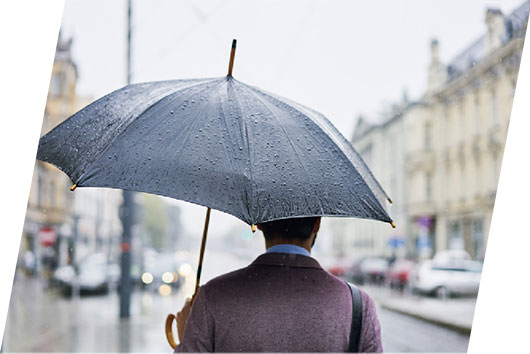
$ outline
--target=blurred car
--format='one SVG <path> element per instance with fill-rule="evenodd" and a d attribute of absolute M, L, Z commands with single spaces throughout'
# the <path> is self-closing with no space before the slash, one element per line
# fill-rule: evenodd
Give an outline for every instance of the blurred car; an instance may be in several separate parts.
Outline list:
<path fill-rule="evenodd" d="M 361 265 L 364 258 L 359 258 L 354 261 L 347 275 L 348 278 L 354 283 L 360 285 L 362 285 L 364 281 L 364 277 L 362 271 Z"/>
<path fill-rule="evenodd" d="M 141 276 L 142 286 L 143 289 L 158 291 L 161 295 L 169 295 L 173 289 L 177 289 L 181 286 L 182 282 L 178 273 L 179 265 L 175 258 L 174 254 L 158 254 L 157 256 L 146 259 L 144 271 Z"/>
<path fill-rule="evenodd" d="M 392 288 L 404 289 L 407 285 L 416 266 L 417 266 L 417 262 L 407 259 L 401 258 L 395 260 L 393 264 L 388 268 L 386 275 L 386 281 L 388 285 Z"/>
<path fill-rule="evenodd" d="M 440 251 L 435 254 L 433 258 L 434 261 L 439 262 L 456 262 L 468 260 L 472 260 L 470 255 L 467 251 L 458 249 L 452 249 L 450 250 L 446 250 Z"/>
<path fill-rule="evenodd" d="M 77 280 L 81 296 L 82 295 L 93 293 L 106 293 L 111 289 L 119 289 L 119 285 L 121 277 L 121 268 L 119 264 L 113 263 L 109 263 L 105 254 L 101 253 L 95 253 L 83 258 L 80 262 L 78 268 L 78 276 Z M 70 265 L 66 265 L 58 268 L 55 272 L 53 278 L 53 282 L 61 291 L 63 295 L 68 296 L 72 295 L 72 291 L 75 280 L 76 273 L 74 267 Z M 131 274 L 131 280 L 133 285 L 136 278 L 134 274 Z"/>
<path fill-rule="evenodd" d="M 466 259 L 438 261 L 433 259 L 424 262 L 417 267 L 412 278 L 411 288 L 414 292 L 435 295 L 441 298 L 446 298 L 453 295 L 475 295 L 478 293 L 483 263 Z"/>
<path fill-rule="evenodd" d="M 338 277 L 342 277 L 346 275 L 351 267 L 351 263 L 352 262 L 347 259 L 338 259 L 333 265 L 328 268 L 328 271 L 332 274 Z"/>
<path fill-rule="evenodd" d="M 373 284 L 380 284 L 384 281 L 389 265 L 387 259 L 382 257 L 371 257 L 365 259 L 361 265 L 361 269 L 365 278 L 365 280 Z"/>
<path fill-rule="evenodd" d="M 361 285 L 365 283 L 380 284 L 384 281 L 389 265 L 389 263 L 387 259 L 383 257 L 365 257 L 359 259 L 354 262 L 348 275 L 349 278 L 356 284 Z"/>
<path fill-rule="evenodd" d="M 77 285 L 81 294 L 94 293 L 106 293 L 109 289 L 109 272 L 106 254 L 96 253 L 86 257 L 79 263 L 77 281 Z M 54 281 L 60 288 L 64 295 L 71 295 L 76 279 L 76 273 L 74 267 L 67 265 L 58 268 L 54 274 Z"/>

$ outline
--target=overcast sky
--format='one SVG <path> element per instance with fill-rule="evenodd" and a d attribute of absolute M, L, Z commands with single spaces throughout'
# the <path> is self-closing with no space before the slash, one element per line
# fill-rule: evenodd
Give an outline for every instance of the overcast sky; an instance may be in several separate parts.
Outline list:
<path fill-rule="evenodd" d="M 320 111 L 347 137 L 351 137 L 356 117 L 361 114 L 373 120 L 386 104 L 401 99 L 403 90 L 407 88 L 410 99 L 418 98 L 425 89 L 430 39 L 439 38 L 442 59 L 447 62 L 485 32 L 485 14 L 488 7 L 500 8 L 506 15 L 524 1 L 518 0 L 489 1 L 473 0 L 335 1 L 325 0 L 283 1 L 217 0 L 208 1 L 134 0 L 133 5 L 133 82 L 202 77 L 220 77 L 226 75 L 232 38 L 239 39 L 233 75 L 239 80 L 286 97 Z M 64 35 L 73 37 L 73 57 L 79 71 L 78 94 L 97 98 L 126 84 L 126 1 L 83 0 L 66 0 L 62 24 Z M 203 217 L 204 209 L 181 202 L 185 226 L 195 233 L 200 233 L 202 224 L 197 217 Z M 224 232 L 239 224 L 234 217 L 212 213 L 212 221 Z M 185 223 L 192 218 L 195 223 Z"/>

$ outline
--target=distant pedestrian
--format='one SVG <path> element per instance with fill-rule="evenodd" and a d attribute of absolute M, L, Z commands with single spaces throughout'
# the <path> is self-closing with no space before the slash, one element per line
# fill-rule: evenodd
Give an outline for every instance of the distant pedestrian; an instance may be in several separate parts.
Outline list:
<path fill-rule="evenodd" d="M 176 348 L 176 352 L 317 352 L 348 352 L 352 327 L 352 294 L 348 285 L 322 268 L 310 253 L 320 226 L 320 216 L 272 221 L 257 226 L 264 234 L 267 251 L 246 267 L 217 277 L 202 286 L 193 300 L 188 300 L 177 316 L 177 325 L 181 344 Z M 362 307 L 362 324 L 360 329 L 359 352 L 382 352 L 380 326 L 373 301 L 367 294 L 361 291 Z"/>
<path fill-rule="evenodd" d="M 24 268 L 27 276 L 33 276 L 35 272 L 36 261 L 36 257 L 35 256 L 31 250 L 27 250 L 24 254 L 23 260 L 24 262 Z"/>

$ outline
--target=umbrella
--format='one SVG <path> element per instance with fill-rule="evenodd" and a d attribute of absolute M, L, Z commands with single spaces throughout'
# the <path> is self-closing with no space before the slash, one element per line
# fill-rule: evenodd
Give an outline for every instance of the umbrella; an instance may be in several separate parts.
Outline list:
<path fill-rule="evenodd" d="M 232 75 L 236 43 L 235 39 L 232 45 L 228 76 L 217 78 L 161 81 L 128 85 L 101 98 L 73 115 L 40 139 L 37 159 L 51 163 L 66 173 L 73 182 L 72 191 L 77 187 L 106 187 L 145 192 L 179 199 L 207 207 L 197 278 L 198 287 L 211 207 L 233 215 L 255 228 L 255 224 L 284 218 L 318 216 L 337 216 L 373 219 L 394 224 L 386 210 L 386 202 L 390 200 L 354 148 L 322 114 L 295 102 L 238 81 Z"/>
<path fill-rule="evenodd" d="M 166 196 L 213 208 L 233 215 L 251 225 L 289 217 L 316 216 L 347 216 L 392 222 L 385 208 L 387 196 L 353 147 L 322 114 L 289 100 L 245 84 L 233 78 L 230 71 L 228 76 L 220 78 L 152 82 L 129 85 L 107 95 L 84 108 L 41 138 L 37 158 L 55 165 L 69 176 L 76 187 L 106 187 L 145 192 Z"/>

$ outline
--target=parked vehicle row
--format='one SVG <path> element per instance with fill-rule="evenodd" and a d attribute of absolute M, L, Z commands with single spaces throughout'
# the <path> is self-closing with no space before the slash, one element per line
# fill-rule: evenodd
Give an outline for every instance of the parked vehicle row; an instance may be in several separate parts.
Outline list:
<path fill-rule="evenodd" d="M 478 293 L 482 268 L 482 262 L 473 261 L 467 252 L 460 250 L 448 250 L 437 253 L 432 259 L 419 262 L 415 260 L 402 258 L 368 257 L 359 258 L 353 262 L 348 270 L 336 275 L 340 276 L 359 285 L 384 285 L 402 290 L 406 288 L 418 294 L 433 295 L 443 298 L 454 295 L 474 295 Z"/>
<path fill-rule="evenodd" d="M 109 262 L 106 255 L 102 253 L 96 253 L 88 256 L 80 261 L 77 267 L 77 277 L 75 268 L 71 265 L 67 265 L 60 267 L 54 272 L 52 280 L 55 286 L 66 296 L 71 296 L 74 289 L 78 288 L 80 295 L 91 294 L 105 294 L 111 289 L 119 290 L 121 277 L 121 268 L 119 264 Z M 147 291 L 155 291 L 163 295 L 169 295 L 183 284 L 183 278 L 192 271 L 191 266 L 173 253 L 160 253 L 149 250 L 144 253 L 144 263 L 142 271 L 137 267 L 131 267 L 131 284 Z"/>
<path fill-rule="evenodd" d="M 64 295 L 71 295 L 77 280 L 77 287 L 81 294 L 92 293 L 107 293 L 112 286 L 117 287 L 121 276 L 119 264 L 109 263 L 105 254 L 97 253 L 84 258 L 79 264 L 78 269 L 78 275 L 76 279 L 74 266 L 68 265 L 60 267 L 54 272 L 53 280 L 60 289 Z"/>

